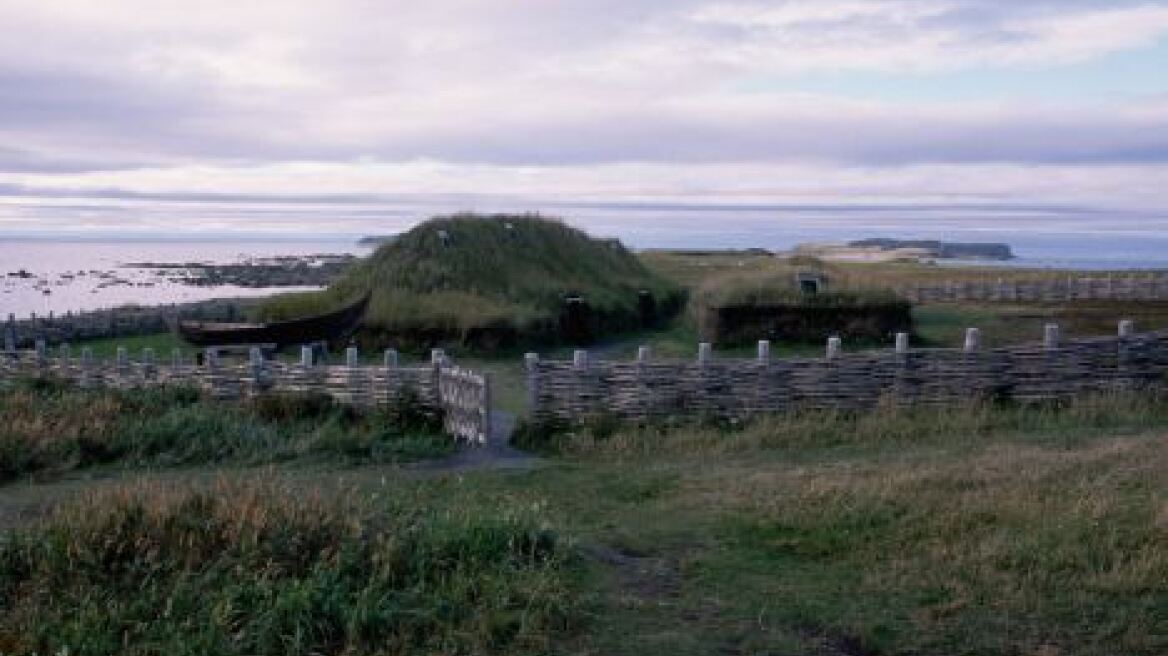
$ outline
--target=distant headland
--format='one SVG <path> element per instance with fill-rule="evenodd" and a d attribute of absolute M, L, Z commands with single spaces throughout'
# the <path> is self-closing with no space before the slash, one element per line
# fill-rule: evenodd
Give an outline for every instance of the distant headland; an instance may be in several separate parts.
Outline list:
<path fill-rule="evenodd" d="M 398 235 L 375 235 L 365 236 L 359 239 L 357 243 L 362 246 L 371 246 L 375 247 L 394 242 L 398 237 Z"/>
<path fill-rule="evenodd" d="M 906 240 L 887 238 L 870 238 L 846 242 L 810 243 L 800 244 L 793 249 L 792 254 L 812 256 L 827 260 L 852 261 L 923 261 L 940 259 L 1006 261 L 1016 258 L 1008 244 L 987 242 L 983 243 L 946 242 L 937 240 Z"/>

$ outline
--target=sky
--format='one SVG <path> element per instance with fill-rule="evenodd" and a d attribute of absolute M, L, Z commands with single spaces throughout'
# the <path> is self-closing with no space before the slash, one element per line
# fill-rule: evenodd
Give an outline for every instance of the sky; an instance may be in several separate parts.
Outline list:
<path fill-rule="evenodd" d="M 769 207 L 1065 207 L 1093 222 L 1168 214 L 1168 1 L 1088 0 L 585 0 L 198 0 L 0 0 L 0 234 L 233 232 L 307 234 L 334 229 L 369 233 L 379 215 L 409 217 L 422 208 L 572 211 L 574 207 L 629 203 Z"/>

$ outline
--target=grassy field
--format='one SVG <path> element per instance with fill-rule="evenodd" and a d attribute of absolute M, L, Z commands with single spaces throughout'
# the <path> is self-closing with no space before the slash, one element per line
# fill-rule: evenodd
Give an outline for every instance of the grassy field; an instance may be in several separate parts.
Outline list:
<path fill-rule="evenodd" d="M 1168 644 L 1168 402 L 1148 397 L 1100 397 L 1062 408 L 969 408 L 946 411 L 883 411 L 858 417 L 831 413 L 784 417 L 734 431 L 682 426 L 563 436 L 543 447 L 547 458 L 533 470 L 443 473 L 369 465 L 322 470 L 283 465 L 222 476 L 207 468 L 120 474 L 81 485 L 69 482 L 10 488 L 0 496 L 0 517 L 16 529 L 0 549 L 0 647 L 15 653 L 109 653 L 251 653 L 763 654 L 826 655 L 893 654 L 1160 655 Z M 47 515 L 14 512 L 12 503 L 56 494 L 61 510 Z"/>

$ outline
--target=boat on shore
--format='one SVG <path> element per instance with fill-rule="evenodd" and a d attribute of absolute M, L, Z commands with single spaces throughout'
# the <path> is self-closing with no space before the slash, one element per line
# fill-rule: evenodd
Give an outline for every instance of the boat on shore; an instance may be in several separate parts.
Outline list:
<path fill-rule="evenodd" d="M 262 323 L 233 323 L 186 321 L 178 321 L 175 329 L 182 339 L 190 344 L 201 347 L 239 345 L 268 345 L 278 350 L 289 346 L 341 340 L 353 333 L 364 314 L 371 296 L 367 291 L 363 296 L 347 306 L 328 313 L 287 320 Z"/>

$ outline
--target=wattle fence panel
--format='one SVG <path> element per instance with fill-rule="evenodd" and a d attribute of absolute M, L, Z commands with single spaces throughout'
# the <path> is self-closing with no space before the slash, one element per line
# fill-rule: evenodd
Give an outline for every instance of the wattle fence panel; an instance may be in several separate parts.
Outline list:
<path fill-rule="evenodd" d="M 1122 324 L 1120 336 L 1059 341 L 1057 326 L 1048 326 L 1044 343 L 981 350 L 979 334 L 972 330 L 964 349 L 908 349 L 906 335 L 899 336 L 897 350 L 840 353 L 837 341 L 823 358 L 769 359 L 769 342 L 761 342 L 758 359 L 712 359 L 708 345 L 701 345 L 698 360 L 651 360 L 643 348 L 636 361 L 593 361 L 585 351 L 578 351 L 573 361 L 546 361 L 531 353 L 526 358 L 531 416 L 538 421 L 576 422 L 601 416 L 641 421 L 680 416 L 735 418 L 800 409 L 863 410 L 882 405 L 952 405 L 977 400 L 1010 401 L 1028 403 L 1062 400 L 1087 393 L 1162 388 L 1168 383 L 1168 332 L 1132 334 L 1129 321 Z"/>
<path fill-rule="evenodd" d="M 164 385 L 199 389 L 216 400 L 238 400 L 279 393 L 324 394 L 342 403 L 371 408 L 394 408 L 406 400 L 441 413 L 445 432 L 458 439 L 476 443 L 486 442 L 491 435 L 490 380 L 486 375 L 455 367 L 438 351 L 429 365 L 397 366 L 397 353 L 387 350 L 383 365 L 359 364 L 355 349 L 348 349 L 345 365 L 313 364 L 311 349 L 304 352 L 299 363 L 265 360 L 257 349 L 246 362 L 224 362 L 210 349 L 199 364 L 175 351 L 166 363 L 158 363 L 149 348 L 135 361 L 121 348 L 113 360 L 97 360 L 84 348 L 76 358 L 67 344 L 51 352 L 42 341 L 35 350 L 0 350 L 0 387 L 24 378 L 48 378 L 72 383 L 85 388 L 133 389 Z"/>

